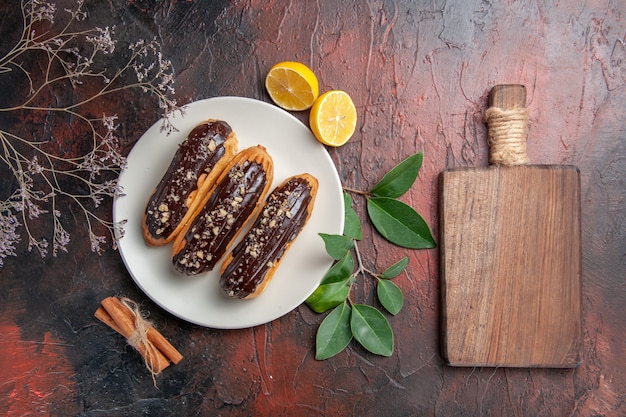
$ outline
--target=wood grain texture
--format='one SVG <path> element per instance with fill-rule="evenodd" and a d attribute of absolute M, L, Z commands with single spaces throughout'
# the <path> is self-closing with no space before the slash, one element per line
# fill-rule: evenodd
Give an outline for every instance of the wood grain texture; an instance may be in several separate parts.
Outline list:
<path fill-rule="evenodd" d="M 441 257 L 443 344 L 444 357 L 450 365 L 463 366 L 572 367 L 580 364 L 581 332 L 581 263 L 580 190 L 579 171 L 573 167 L 543 166 L 518 166 L 465 169 L 443 172 L 441 179 Z"/>
<path fill-rule="evenodd" d="M 580 365 L 582 296 L 581 251 L 580 173 L 576 167 L 542 166 L 529 166 L 526 148 L 527 132 L 526 87 L 518 84 L 493 86 L 489 98 L 489 108 L 486 112 L 490 149 L 490 161 L 497 165 L 483 169 L 478 168 L 442 172 L 440 194 L 442 311 L 442 347 L 444 358 L 449 364 L 458 366 L 573 367 Z"/>

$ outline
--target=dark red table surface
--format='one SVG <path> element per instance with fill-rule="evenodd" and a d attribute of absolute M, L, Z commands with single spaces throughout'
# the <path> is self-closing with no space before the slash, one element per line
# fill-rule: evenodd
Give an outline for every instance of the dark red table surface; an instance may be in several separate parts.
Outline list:
<path fill-rule="evenodd" d="M 0 274 L 0 415 L 104 416 L 173 415 L 284 416 L 626 416 L 626 3 L 618 1 L 503 2 L 467 1 L 212 1 L 136 1 L 86 2 L 92 23 L 112 27 L 121 43 L 156 37 L 175 70 L 176 97 L 181 104 L 208 97 L 235 95 L 270 101 L 262 83 L 268 69 L 279 60 L 298 60 L 310 66 L 319 77 L 321 90 L 344 89 L 352 95 L 359 115 L 357 131 L 347 146 L 329 150 L 344 186 L 366 190 L 399 161 L 416 151 L 424 152 L 424 163 L 418 179 L 404 199 L 422 214 L 438 238 L 438 174 L 450 167 L 487 165 L 486 130 L 482 118 L 491 86 L 503 83 L 526 84 L 530 114 L 529 155 L 535 164 L 574 164 L 581 170 L 582 194 L 584 341 L 581 366 L 575 369 L 523 369 L 455 368 L 444 365 L 440 351 L 439 259 L 437 250 L 406 250 L 387 244 L 364 222 L 365 236 L 359 247 L 368 265 L 379 269 L 405 255 L 411 260 L 408 272 L 395 280 L 407 297 L 403 310 L 390 320 L 396 336 L 395 353 L 389 358 L 375 356 L 354 344 L 327 361 L 314 360 L 314 334 L 323 317 L 303 306 L 268 324 L 241 330 L 214 330 L 186 323 L 160 309 L 135 285 L 116 250 L 108 249 L 100 256 L 91 253 L 83 221 L 72 222 L 69 252 L 45 259 L 27 251 L 24 240 L 18 245 L 16 257 L 6 258 Z M 186 357 L 158 377 L 156 388 L 137 354 L 117 335 L 92 317 L 101 298 L 122 294 L 141 302 L 161 330 Z M 125 154 L 160 114 L 155 101 L 139 94 L 118 102 L 101 104 L 102 111 L 119 114 Z M 20 29 L 17 0 L 0 5 L 1 52 Z M 354 300 L 374 303 L 371 283 L 358 283 L 352 295 Z M 23 93 L 24 84 L 1 92 L 6 97 Z M 71 222 L 72 208 L 63 208 L 63 217 Z M 362 200 L 356 210 L 364 217 Z M 296 115 L 306 122 L 307 111 Z M 4 177 L 2 190 L 11 189 Z M 60 135 L 60 143 L 73 138 Z"/>

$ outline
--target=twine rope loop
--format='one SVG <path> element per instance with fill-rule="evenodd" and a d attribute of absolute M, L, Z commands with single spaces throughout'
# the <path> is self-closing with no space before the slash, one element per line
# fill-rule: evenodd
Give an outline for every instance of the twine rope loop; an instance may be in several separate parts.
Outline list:
<path fill-rule="evenodd" d="M 148 331 L 152 326 L 152 322 L 146 319 L 143 315 L 137 303 L 129 298 L 123 297 L 121 301 L 133 314 L 135 318 L 135 329 L 131 335 L 127 339 L 127 343 L 137 350 L 142 345 L 146 348 L 145 365 L 151 373 L 153 378 L 161 372 L 155 372 L 154 361 L 156 361 L 156 351 L 159 349 L 148 339 Z"/>
<path fill-rule="evenodd" d="M 494 165 L 505 165 L 509 166 L 529 164 L 529 159 L 527 155 L 528 110 L 524 107 L 518 107 L 510 109 L 504 109 L 497 107 L 489 107 L 485 113 L 485 121 L 488 126 L 488 136 L 490 151 L 490 163 Z"/>

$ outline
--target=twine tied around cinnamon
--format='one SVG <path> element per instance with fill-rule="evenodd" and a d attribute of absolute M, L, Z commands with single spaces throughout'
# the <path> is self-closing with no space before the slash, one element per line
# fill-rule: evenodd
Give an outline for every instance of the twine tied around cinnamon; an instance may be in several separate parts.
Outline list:
<path fill-rule="evenodd" d="M 152 326 L 152 322 L 146 319 L 142 314 L 137 303 L 127 297 L 123 297 L 119 300 L 133 313 L 135 324 L 135 329 L 127 338 L 127 343 L 134 348 L 139 351 L 142 345 L 145 346 L 146 352 L 144 359 L 147 367 L 153 376 L 158 375 L 161 371 L 161 369 L 155 369 L 156 364 L 159 362 L 155 361 L 158 349 L 148 338 L 148 329 Z"/>
<path fill-rule="evenodd" d="M 496 165 L 506 165 L 508 166 L 528 164 L 530 161 L 527 154 L 528 113 L 526 107 L 516 107 L 509 109 L 504 109 L 497 107 L 489 107 L 485 113 L 485 121 L 488 126 L 488 138 L 490 150 L 490 163 Z"/>
<path fill-rule="evenodd" d="M 95 317 L 103 322 L 123 336 L 131 346 L 140 353 L 156 385 L 155 377 L 159 375 L 171 363 L 178 364 L 184 357 L 154 328 L 152 323 L 144 317 L 137 303 L 127 297 L 106 297 L 95 313 Z"/>

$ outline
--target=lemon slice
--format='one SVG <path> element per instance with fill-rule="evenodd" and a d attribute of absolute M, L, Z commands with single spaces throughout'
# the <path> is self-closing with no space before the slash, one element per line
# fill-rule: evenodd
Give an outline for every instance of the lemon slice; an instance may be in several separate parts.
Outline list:
<path fill-rule="evenodd" d="M 269 71 L 265 80 L 265 86 L 271 98 L 277 105 L 286 110 L 293 111 L 299 111 L 309 109 L 313 104 L 317 98 L 319 93 L 318 81 L 315 75 L 308 67 L 301 63 L 290 61 L 275 64 Z"/>
<path fill-rule="evenodd" d="M 337 147 L 346 143 L 352 136 L 356 128 L 357 114 L 355 106 L 351 98 L 346 92 L 339 90 L 331 90 L 321 95 L 314 103 L 311 110 L 309 120 L 311 130 L 317 139 L 322 143 L 329 146 Z"/>

